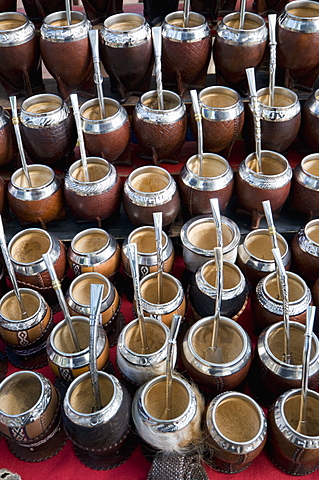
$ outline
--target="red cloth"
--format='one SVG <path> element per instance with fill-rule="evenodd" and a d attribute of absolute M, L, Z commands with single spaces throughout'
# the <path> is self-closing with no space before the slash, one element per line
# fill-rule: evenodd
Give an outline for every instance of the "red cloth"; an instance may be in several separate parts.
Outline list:
<path fill-rule="evenodd" d="M 40 463 L 31 463 L 20 461 L 10 452 L 4 439 L 0 441 L 0 468 L 6 468 L 20 475 L 23 480 L 43 480 L 48 477 L 53 480 L 63 478 L 63 480 L 81 478 L 90 478 L 90 480 L 146 480 L 150 465 L 144 456 L 139 445 L 135 450 L 129 460 L 115 469 L 107 471 L 97 471 L 84 466 L 75 455 L 71 441 L 67 443 L 57 455 L 50 459 Z M 285 480 L 288 476 L 275 467 L 263 451 L 246 470 L 235 475 L 240 480 L 268 480 L 271 476 L 272 480 Z M 254 345 L 256 338 L 253 333 L 253 321 L 249 304 L 239 319 L 239 323 L 245 328 L 251 337 Z M 121 310 L 127 322 L 133 319 L 131 303 L 123 296 Z M 180 279 L 184 268 L 184 261 L 178 256 L 175 261 L 173 274 Z M 217 472 L 206 466 L 209 479 L 229 479 L 228 475 Z M 53 374 L 48 366 L 38 370 L 54 382 Z M 115 365 L 116 346 L 111 351 L 111 362 Z M 306 477 L 310 479 L 317 479 L 319 474 L 315 472 Z M 8 374 L 18 370 L 9 364 Z M 61 320 L 61 314 L 56 314 L 56 321 Z"/>

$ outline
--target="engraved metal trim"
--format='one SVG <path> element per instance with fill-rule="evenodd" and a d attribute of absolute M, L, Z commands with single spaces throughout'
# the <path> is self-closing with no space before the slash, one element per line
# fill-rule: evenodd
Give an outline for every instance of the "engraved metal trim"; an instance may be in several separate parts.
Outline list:
<path fill-rule="evenodd" d="M 71 283 L 66 295 L 66 300 L 69 307 L 80 315 L 86 316 L 90 316 L 90 304 L 84 304 L 80 303 L 74 298 L 73 294 L 73 290 L 76 285 L 82 281 L 87 280 L 91 278 L 99 281 L 99 283 L 104 284 L 107 288 L 107 292 L 105 296 L 103 296 L 101 309 L 101 313 L 107 310 L 113 303 L 115 299 L 115 288 L 108 278 L 101 274 L 97 272 L 87 272 L 89 273 L 84 273 L 75 278 Z"/>
<path fill-rule="evenodd" d="M 272 297 L 270 297 L 266 291 L 266 283 L 276 276 L 276 273 L 271 273 L 259 281 L 256 287 L 256 291 L 257 299 L 262 306 L 267 310 L 274 314 L 282 316 L 283 314 L 283 302 Z M 309 288 L 301 277 L 296 274 L 292 272 L 287 272 L 288 279 L 293 278 L 297 280 L 303 287 L 304 291 L 302 298 L 297 300 L 293 302 L 289 302 L 289 316 L 298 315 L 305 311 L 307 307 L 311 304 L 312 299 L 311 292 Z"/>
<path fill-rule="evenodd" d="M 319 157 L 318 153 L 314 153 L 304 157 L 300 163 L 296 167 L 294 171 L 294 176 L 297 181 L 303 186 L 311 190 L 319 191 L 319 176 L 314 175 L 307 171 L 307 162 L 315 160 L 319 162 Z"/>
<path fill-rule="evenodd" d="M 245 455 L 257 449 L 265 439 L 267 434 L 267 421 L 262 409 L 251 397 L 242 393 L 233 391 L 229 391 L 220 394 L 211 401 L 208 407 L 206 415 L 206 424 L 210 435 L 216 444 L 224 451 L 234 454 Z M 216 411 L 221 403 L 226 400 L 226 401 L 231 398 L 240 398 L 253 406 L 259 417 L 259 429 L 255 436 L 250 440 L 243 442 L 235 442 L 225 437 L 219 429 L 216 420 Z"/>
<path fill-rule="evenodd" d="M 220 322 L 235 330 L 239 335 L 241 337 L 243 346 L 240 355 L 232 361 L 227 363 L 217 364 L 211 363 L 199 356 L 193 346 L 193 337 L 196 331 L 200 328 L 207 325 L 211 325 L 214 317 L 205 317 L 197 321 L 188 331 L 183 341 L 182 347 L 184 355 L 188 363 L 195 369 L 203 375 L 224 377 L 225 376 L 231 375 L 241 370 L 247 363 L 251 357 L 252 349 L 250 338 L 243 328 L 237 323 L 231 319 L 230 319 L 221 315 Z"/>
<path fill-rule="evenodd" d="M 141 420 L 146 427 L 151 429 L 155 433 L 173 433 L 178 432 L 188 426 L 195 416 L 198 408 L 195 394 L 189 383 L 185 380 L 179 377 L 173 376 L 172 381 L 182 384 L 186 390 L 189 398 L 187 407 L 181 415 L 175 418 L 166 420 L 158 419 L 150 414 L 147 410 L 145 403 L 145 398 L 149 390 L 157 383 L 165 382 L 166 375 L 162 375 L 154 378 L 141 387 L 136 394 L 133 400 L 132 410 L 133 414 L 133 418 Z"/>
<path fill-rule="evenodd" d="M 99 377 L 105 377 L 110 380 L 113 386 L 113 394 L 111 399 L 108 404 L 98 411 L 86 414 L 75 410 L 72 406 L 70 400 L 73 392 L 78 385 L 90 377 L 90 372 L 85 373 L 76 378 L 71 384 L 67 390 L 63 403 L 63 407 L 65 415 L 72 423 L 83 427 L 90 428 L 100 425 L 109 421 L 116 415 L 121 407 L 123 400 L 123 390 L 119 381 L 114 376 L 104 372 L 100 371 L 98 373 Z"/>
<path fill-rule="evenodd" d="M 233 180 L 233 171 L 228 162 L 228 161 L 218 154 L 210 153 L 203 153 L 203 160 L 207 159 L 212 162 L 222 163 L 225 167 L 225 172 L 220 175 L 212 176 L 214 177 L 201 176 L 193 171 L 194 166 L 199 163 L 197 154 L 189 158 L 180 171 L 180 178 L 185 185 L 195 190 L 204 191 L 215 191 L 220 190 L 228 186 Z"/>
<path fill-rule="evenodd" d="M 319 7 L 317 2 L 312 1 L 300 0 L 296 0 L 291 2 L 285 6 L 285 10 L 278 18 L 278 24 L 281 28 L 295 32 L 306 33 L 317 33 L 319 30 Z M 295 16 L 289 11 L 298 8 L 306 9 L 309 8 L 317 10 L 317 17 L 307 17 Z"/>
<path fill-rule="evenodd" d="M 203 118 L 208 120 L 215 121 L 228 121 L 233 120 L 239 117 L 244 110 L 244 105 L 242 100 L 239 94 L 234 90 L 228 87 L 218 86 L 211 86 L 203 89 L 199 94 L 199 99 L 200 111 Z M 224 106 L 220 107 L 210 106 L 204 103 L 202 99 L 206 96 L 211 94 L 218 95 L 216 94 L 226 95 L 229 97 L 233 98 L 234 102 L 231 106 Z"/>
<path fill-rule="evenodd" d="M 23 20 L 24 24 L 16 28 L 11 29 L 7 30 L 0 30 L 0 47 L 11 47 L 21 45 L 31 40 L 36 34 L 36 30 L 34 25 L 28 18 L 25 14 L 18 12 L 5 12 L 0 14 L 0 20 L 7 20 L 15 18 L 19 20 Z"/>
<path fill-rule="evenodd" d="M 250 252 L 247 246 L 247 241 L 251 237 L 262 235 L 265 236 L 269 236 L 269 233 L 267 229 L 260 229 L 253 231 L 249 232 L 246 236 L 243 243 L 238 247 L 238 256 L 245 265 L 250 268 L 263 272 L 271 272 L 275 271 L 276 267 L 275 260 L 262 259 L 255 256 Z M 277 238 L 286 246 L 285 251 L 282 257 L 284 268 L 288 265 L 291 259 L 291 252 L 288 246 L 287 242 L 283 236 L 276 232 Z"/>
<path fill-rule="evenodd" d="M 111 16 L 104 21 L 102 29 L 100 31 L 100 37 L 103 45 L 114 48 L 131 48 L 142 44 L 151 40 L 151 28 L 142 15 L 135 13 L 120 13 Z M 112 25 L 126 21 L 132 21 L 132 19 L 138 20 L 140 22 L 140 26 L 126 31 L 112 30 Z"/>
<path fill-rule="evenodd" d="M 168 171 L 159 166 L 145 166 L 134 169 L 124 183 L 124 192 L 132 203 L 144 207 L 152 207 L 162 205 L 169 202 L 173 197 L 177 191 L 177 186 L 175 181 Z M 156 192 L 143 192 L 135 189 L 132 184 L 132 180 L 137 176 L 146 172 L 149 173 L 159 174 L 167 178 L 168 184 L 163 189 Z"/>
<path fill-rule="evenodd" d="M 234 287 L 228 289 L 224 288 L 222 290 L 222 301 L 230 300 L 238 296 L 244 291 L 246 287 L 246 283 L 245 278 L 238 266 L 230 262 L 223 261 L 223 269 L 226 265 L 230 268 L 236 271 L 240 278 L 238 284 Z M 210 265 L 214 265 L 216 260 L 210 260 L 200 267 L 197 271 L 195 275 L 195 280 L 196 284 L 200 291 L 206 295 L 215 299 L 217 290 L 215 286 L 211 284 L 205 279 L 205 275 L 204 270 Z"/>
<path fill-rule="evenodd" d="M 89 366 L 89 337 L 87 347 L 80 351 L 73 353 L 62 352 L 56 345 L 55 338 L 61 328 L 66 328 L 66 321 L 62 319 L 54 328 L 51 333 L 47 343 L 46 350 L 49 360 L 54 364 L 61 368 L 70 370 L 83 368 L 84 367 Z M 98 327 L 97 342 L 97 358 L 99 358 L 105 348 L 106 342 L 106 334 L 104 328 L 100 326 Z M 73 316 L 71 318 L 72 323 L 87 323 L 89 327 L 89 320 L 87 317 Z"/>
<path fill-rule="evenodd" d="M 248 155 L 241 163 L 238 168 L 238 173 L 242 179 L 252 186 L 256 188 L 260 188 L 266 190 L 273 190 L 278 189 L 283 187 L 290 182 L 293 173 L 290 165 L 285 157 L 279 153 L 267 150 L 261 150 L 261 157 L 270 157 L 277 160 L 284 165 L 285 169 L 282 173 L 277 174 L 273 175 L 265 175 L 261 173 L 258 173 L 250 169 L 248 166 L 249 161 L 255 158 L 255 154 L 254 152 Z"/>
<path fill-rule="evenodd" d="M 114 114 L 103 119 L 93 120 L 89 119 L 84 116 L 85 111 L 90 108 L 95 106 L 99 106 L 99 99 L 97 98 L 88 101 L 83 104 L 80 108 L 80 113 L 82 124 L 82 128 L 84 133 L 91 134 L 104 134 L 112 132 L 122 127 L 128 120 L 128 115 L 125 109 L 117 100 L 105 97 L 103 99 L 105 105 L 111 105 L 117 107 L 117 112 Z"/>
<path fill-rule="evenodd" d="M 150 100 L 156 101 L 157 97 L 157 90 L 153 90 L 147 92 L 143 94 L 136 104 L 135 111 L 137 118 L 145 122 L 154 124 L 165 125 L 167 124 L 170 125 L 181 120 L 186 114 L 186 108 L 184 103 L 178 94 L 167 90 L 163 90 L 163 97 L 164 101 L 171 101 L 175 103 L 175 107 L 165 110 L 160 110 L 148 107 L 146 102 Z"/>
<path fill-rule="evenodd" d="M 295 395 L 300 395 L 301 389 L 288 390 L 277 399 L 273 408 L 274 416 L 274 420 L 276 425 L 278 429 L 288 441 L 295 445 L 300 449 L 302 448 L 309 449 L 319 449 L 319 436 L 313 436 L 309 437 L 302 434 L 293 429 L 289 424 L 285 416 L 284 410 L 284 406 L 287 400 L 291 397 Z M 315 398 L 319 401 L 319 397 L 318 393 L 312 390 L 308 390 L 307 394 Z"/>
<path fill-rule="evenodd" d="M 65 102 L 58 95 L 52 94 L 38 94 L 40 95 L 35 95 L 24 100 L 21 106 L 20 115 L 20 120 L 23 125 L 29 128 L 46 128 L 51 127 L 58 124 L 66 119 L 70 114 L 69 108 Z M 48 102 L 51 101 L 56 102 L 60 104 L 57 108 L 48 112 L 36 113 L 37 112 L 32 113 L 29 111 L 27 109 L 36 104 L 43 102 Z"/>
<path fill-rule="evenodd" d="M 29 276 L 38 274 L 43 272 L 47 270 L 46 265 L 41 256 L 38 260 L 28 263 L 22 263 L 17 261 L 13 258 L 11 254 L 12 248 L 15 242 L 20 239 L 25 235 L 32 233 L 42 236 L 46 236 L 49 241 L 49 247 L 47 252 L 50 256 L 53 264 L 57 261 L 60 255 L 60 245 L 58 239 L 52 234 L 42 229 L 36 228 L 30 228 L 22 231 L 18 233 L 13 237 L 9 243 L 8 248 L 11 259 L 14 265 L 14 270 L 18 273 Z"/>
<path fill-rule="evenodd" d="M 40 31 L 41 38 L 42 40 L 54 43 L 63 43 L 76 41 L 84 39 L 88 37 L 88 31 L 93 27 L 84 13 L 77 11 L 71 11 L 71 19 L 79 22 L 77 23 L 64 26 L 54 26 L 51 24 L 55 21 L 66 19 L 66 11 L 61 11 L 59 12 L 55 12 L 48 15 L 44 18 Z"/>
<path fill-rule="evenodd" d="M 183 257 L 188 270 L 195 272 L 198 268 L 210 259 L 214 259 L 214 250 L 203 249 L 192 244 L 188 239 L 189 233 L 194 227 L 200 226 L 201 223 L 214 222 L 213 216 L 209 216 L 202 215 L 194 217 L 186 222 L 182 227 L 180 232 L 180 236 L 183 246 Z M 232 233 L 232 239 L 230 243 L 223 246 L 223 250 L 224 260 L 227 260 L 233 263 L 236 261 L 238 246 L 240 239 L 240 230 L 236 223 L 227 217 L 221 216 L 222 225 L 226 225 Z"/>
<path fill-rule="evenodd" d="M 68 250 L 68 257 L 71 262 L 81 266 L 85 266 L 89 267 L 106 262 L 108 260 L 113 256 L 117 249 L 118 244 L 115 238 L 104 230 L 99 228 L 90 228 L 80 232 L 72 238 L 71 244 Z M 105 236 L 105 245 L 100 249 L 93 252 L 81 252 L 76 250 L 75 246 L 78 241 L 82 238 L 96 233 Z"/>
<path fill-rule="evenodd" d="M 12 382 L 19 381 L 19 377 L 21 378 L 31 376 L 35 376 L 41 386 L 41 392 L 38 399 L 33 406 L 21 414 L 11 415 L 0 410 L 0 422 L 5 425 L 10 429 L 23 427 L 33 422 L 37 421 L 40 416 L 45 412 L 52 398 L 52 388 L 48 379 L 38 372 L 32 371 L 19 371 L 10 375 L 1 382 L 0 389 L 0 396 L 4 388 Z M 30 440 L 27 438 L 23 438 L 20 442 L 26 442 Z"/>
<path fill-rule="evenodd" d="M 269 370 L 279 377 L 293 381 L 301 381 L 302 375 L 302 365 L 288 364 L 275 356 L 269 347 L 269 338 L 273 335 L 275 331 L 284 328 L 284 322 L 278 322 L 264 329 L 258 338 L 257 345 L 258 353 L 262 363 Z M 319 343 L 318 339 L 314 333 L 312 333 L 312 348 L 314 348 L 314 353 L 309 364 L 310 371 L 309 372 L 310 376 L 314 375 L 319 369 Z M 304 334 L 306 326 L 298 322 L 290 321 L 290 329 L 301 330 Z"/>
<path fill-rule="evenodd" d="M 243 30 L 233 28 L 228 26 L 227 22 L 231 21 L 235 21 L 239 19 L 240 12 L 235 12 L 227 15 L 221 20 L 217 27 L 217 36 L 219 37 L 226 43 L 234 45 L 252 45 L 261 43 L 267 40 L 268 36 L 268 30 L 265 23 L 264 19 L 258 15 L 250 12 L 245 13 L 245 19 L 255 22 L 258 26 L 256 28 L 247 30 L 243 29 Z"/>
<path fill-rule="evenodd" d="M 167 326 L 163 323 L 151 318 L 145 317 L 145 322 L 160 326 L 165 334 L 165 339 L 164 343 L 161 348 L 157 351 L 153 353 L 147 354 L 139 354 L 133 351 L 127 346 L 126 341 L 126 337 L 130 329 L 131 329 L 138 325 L 138 319 L 136 319 L 127 324 L 121 332 L 118 339 L 117 350 L 117 357 L 123 357 L 124 361 L 134 366 L 138 369 L 145 369 L 151 367 L 156 366 L 166 361 L 167 347 L 169 336 L 169 330 Z"/>
<path fill-rule="evenodd" d="M 48 198 L 56 192 L 61 186 L 61 181 L 59 177 L 54 173 L 53 169 L 48 166 L 40 164 L 33 164 L 28 166 L 29 172 L 36 171 L 43 171 L 50 172 L 51 178 L 48 182 L 40 186 L 32 187 L 21 187 L 16 183 L 16 179 L 23 174 L 23 168 L 19 169 L 13 173 L 8 186 L 8 191 L 10 195 L 18 200 L 23 201 L 37 201 Z"/>
<path fill-rule="evenodd" d="M 147 301 L 142 295 L 142 306 L 144 311 L 147 312 L 147 315 L 153 318 L 157 318 L 157 316 L 165 315 L 170 313 L 176 310 L 182 303 L 184 299 L 184 293 L 183 288 L 181 283 L 178 279 L 171 275 L 167 273 L 163 272 L 163 280 L 168 279 L 175 284 L 177 291 L 176 296 L 170 301 L 166 303 L 157 304 Z M 142 278 L 140 282 L 141 289 L 144 283 L 152 279 L 157 277 L 157 272 L 146 275 Z"/>
<path fill-rule="evenodd" d="M 298 239 L 298 244 L 302 250 L 306 253 L 307 253 L 316 257 L 319 257 L 319 244 L 315 242 L 310 238 L 308 233 L 307 233 L 312 226 L 316 224 L 319 229 L 319 219 L 315 219 L 307 223 L 305 227 L 300 229 L 297 233 Z"/>
<path fill-rule="evenodd" d="M 286 106 L 271 106 L 264 103 L 260 102 L 260 97 L 267 95 L 269 95 L 269 88 L 267 87 L 261 89 L 257 91 L 257 99 L 259 103 L 259 112 L 262 120 L 273 122 L 282 122 L 291 120 L 299 114 L 301 110 L 300 101 L 299 103 L 298 97 L 295 92 L 286 88 L 276 86 L 274 90 L 274 95 L 275 95 L 291 99 L 291 104 Z M 249 104 L 249 105 L 251 109 L 251 104 Z"/>
<path fill-rule="evenodd" d="M 194 12 L 189 12 L 189 22 L 190 24 L 194 23 L 196 26 L 182 27 L 169 23 L 175 20 L 183 20 L 183 11 L 175 11 L 177 12 L 169 13 L 165 18 L 162 27 L 162 36 L 172 41 L 184 43 L 189 43 L 199 41 L 210 36 L 210 30 L 207 22 L 204 16 L 198 13 Z"/>
<path fill-rule="evenodd" d="M 116 184 L 117 178 L 117 172 L 114 166 L 107 161 L 102 158 L 98 157 L 87 157 L 87 164 L 102 164 L 108 167 L 108 171 L 104 177 L 96 181 L 92 181 L 88 182 L 76 180 L 72 175 L 75 170 L 76 169 L 82 166 L 82 161 L 78 160 L 71 165 L 65 177 L 65 188 L 70 191 L 80 196 L 90 196 L 99 195 L 104 193 L 112 188 Z"/>
<path fill-rule="evenodd" d="M 138 263 L 140 267 L 143 266 L 151 267 L 152 266 L 157 265 L 157 255 L 156 251 L 147 253 L 143 252 L 137 251 L 138 257 Z M 162 258 L 163 262 L 167 261 L 171 256 L 174 252 L 172 240 L 167 235 L 163 230 L 162 233 L 162 238 L 164 238 L 164 244 L 162 244 Z M 154 231 L 154 226 L 143 226 L 137 228 L 130 233 L 127 239 L 124 240 L 122 247 L 122 253 L 128 258 L 126 246 L 128 243 L 134 243 L 134 236 L 141 232 Z M 155 234 L 154 237 L 155 240 Z"/>
<path fill-rule="evenodd" d="M 37 298 L 39 303 L 37 310 L 34 314 L 29 317 L 25 319 L 18 320 L 14 318 L 9 319 L 2 314 L 2 309 L 3 305 L 8 298 L 16 296 L 15 295 L 14 291 L 10 291 L 3 296 L 0 301 L 0 324 L 2 328 L 12 331 L 16 332 L 29 329 L 39 324 L 44 318 L 49 307 L 48 306 L 42 296 L 35 290 L 27 288 L 19 288 L 20 294 L 27 294 L 32 295 Z"/>

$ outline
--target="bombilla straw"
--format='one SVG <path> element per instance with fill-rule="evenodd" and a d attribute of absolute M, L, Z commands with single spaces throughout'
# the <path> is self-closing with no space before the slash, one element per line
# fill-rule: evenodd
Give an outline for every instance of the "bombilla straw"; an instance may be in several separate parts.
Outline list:
<path fill-rule="evenodd" d="M 222 225 L 219 206 L 219 202 L 217 198 L 211 198 L 210 200 L 210 204 L 214 220 L 216 231 L 217 242 L 217 246 L 223 248 L 223 242 Z"/>
<path fill-rule="evenodd" d="M 272 242 L 272 246 L 274 249 L 279 248 L 278 246 L 278 242 L 277 238 L 276 231 L 273 219 L 271 205 L 269 200 L 266 200 L 262 202 L 262 204 L 268 228 L 268 232 L 270 236 Z M 277 276 L 277 283 L 279 295 L 279 299 L 281 300 L 282 299 L 280 295 L 280 284 L 278 268 L 276 266 Z"/>
<path fill-rule="evenodd" d="M 138 264 L 137 247 L 135 243 L 128 243 L 126 247 L 131 269 L 131 273 L 133 281 L 135 298 L 138 316 L 138 321 L 141 340 L 142 348 L 142 354 L 147 353 L 149 348 L 148 345 L 146 333 L 145 323 L 143 311 L 142 301 L 139 276 Z"/>
<path fill-rule="evenodd" d="M 101 284 L 91 284 L 90 289 L 90 331 L 89 354 L 89 359 L 91 378 L 92 388 L 94 399 L 94 406 L 93 411 L 98 411 L 102 408 L 100 391 L 98 375 L 97 360 L 97 339 L 98 327 L 100 323 L 100 315 L 103 296 L 104 286 Z"/>
<path fill-rule="evenodd" d="M 25 156 L 25 154 L 22 142 L 21 133 L 19 127 L 19 119 L 17 111 L 17 105 L 16 98 L 15 96 L 11 96 L 9 97 L 12 113 L 12 124 L 14 125 L 14 129 L 22 166 L 23 171 L 25 176 L 27 180 L 28 186 L 30 188 L 32 188 L 32 184 L 27 164 Z"/>
<path fill-rule="evenodd" d="M 158 110 L 164 110 L 164 104 L 162 84 L 162 69 L 161 65 L 162 45 L 162 34 L 161 27 L 152 27 L 152 35 L 153 43 L 155 58 L 155 64 L 156 82 L 157 92 Z"/>
<path fill-rule="evenodd" d="M 163 301 L 163 272 L 162 249 L 162 212 L 153 212 L 153 217 L 155 233 L 156 246 L 157 258 L 157 267 L 158 275 L 157 273 L 158 285 L 158 304 L 161 304 Z"/>
<path fill-rule="evenodd" d="M 190 4 L 190 0 L 184 0 L 183 17 L 183 28 L 187 28 L 189 25 L 189 20 Z"/>
<path fill-rule="evenodd" d="M 205 359 L 211 363 L 220 364 L 222 361 L 222 351 L 220 346 L 217 346 L 220 321 L 220 315 L 222 298 L 223 282 L 223 255 L 221 247 L 214 247 L 214 256 L 216 268 L 216 291 L 215 308 L 215 312 L 213 318 L 213 326 L 212 335 L 211 346 L 207 348 L 205 355 Z"/>
<path fill-rule="evenodd" d="M 197 157 L 199 164 L 199 176 L 202 176 L 203 164 L 203 139 L 202 118 L 199 105 L 199 104 L 197 92 L 196 90 L 191 90 L 190 93 L 191 96 L 194 113 L 195 120 L 197 125 L 198 141 L 198 152 Z"/>
<path fill-rule="evenodd" d="M 172 320 L 170 331 L 170 334 L 168 342 L 166 364 L 166 381 L 165 406 L 165 410 L 162 418 L 167 420 L 171 418 L 172 404 L 172 388 L 173 366 L 173 355 L 177 337 L 181 322 L 182 316 L 174 314 Z"/>
<path fill-rule="evenodd" d="M 52 281 L 52 286 L 56 293 L 59 304 L 64 316 L 66 323 L 67 324 L 75 352 L 77 352 L 81 350 L 78 340 L 75 333 L 74 328 L 68 309 L 63 293 L 60 282 L 56 274 L 56 272 L 50 256 L 48 253 L 44 253 L 42 256 Z"/>
<path fill-rule="evenodd" d="M 309 369 L 311 350 L 312 334 L 315 315 L 316 307 L 312 306 L 307 306 L 306 323 L 306 328 L 304 336 L 303 361 L 302 381 L 301 392 L 300 404 L 299 421 L 296 430 L 303 435 L 307 435 L 307 397 L 308 389 Z"/>
<path fill-rule="evenodd" d="M 105 109 L 103 92 L 103 88 L 102 86 L 103 82 L 103 78 L 101 74 L 100 67 L 99 44 L 98 30 L 91 29 L 93 30 L 89 30 L 89 37 L 91 46 L 94 68 L 94 82 L 96 85 L 98 97 L 99 104 L 100 114 L 101 119 L 104 119 L 106 115 L 105 113 Z"/>
<path fill-rule="evenodd" d="M 275 86 L 276 64 L 276 44 L 277 46 L 276 37 L 276 26 L 277 14 L 268 14 L 269 30 L 270 41 L 269 45 L 270 49 L 269 70 L 270 68 L 269 77 L 269 105 L 274 107 L 275 90 Z"/>
<path fill-rule="evenodd" d="M 292 360 L 290 338 L 290 332 L 289 309 L 289 296 L 288 277 L 282 261 L 281 254 L 279 248 L 274 248 L 272 251 L 278 270 L 280 282 L 281 295 L 283 304 L 284 330 L 284 351 L 282 360 L 287 364 L 291 364 Z"/>
<path fill-rule="evenodd" d="M 66 16 L 68 26 L 72 24 L 72 20 L 71 7 L 70 0 L 65 0 Z"/>
<path fill-rule="evenodd" d="M 6 239 L 2 220 L 2 216 L 0 214 L 0 245 L 3 256 L 9 275 L 11 282 L 13 286 L 14 292 L 17 298 L 19 305 L 22 317 L 24 319 L 28 317 L 24 303 L 20 294 L 13 266 L 6 243 Z"/>
<path fill-rule="evenodd" d="M 72 102 L 73 114 L 75 119 L 77 131 L 80 150 L 82 165 L 84 173 L 85 182 L 90 182 L 88 170 L 86 153 L 85 148 L 82 128 L 79 109 L 78 98 L 77 94 L 70 94 L 71 104 Z"/>
<path fill-rule="evenodd" d="M 244 29 L 245 17 L 246 4 L 246 0 L 241 0 L 240 7 L 240 13 L 239 28 L 240 30 Z"/>
<path fill-rule="evenodd" d="M 255 72 L 253 67 L 246 69 L 246 72 L 249 88 L 251 100 L 251 105 L 253 113 L 254 121 L 255 146 L 257 163 L 257 167 L 256 172 L 262 174 L 261 144 L 261 125 L 260 110 L 259 103 L 257 99 L 257 95 L 255 77 Z"/>

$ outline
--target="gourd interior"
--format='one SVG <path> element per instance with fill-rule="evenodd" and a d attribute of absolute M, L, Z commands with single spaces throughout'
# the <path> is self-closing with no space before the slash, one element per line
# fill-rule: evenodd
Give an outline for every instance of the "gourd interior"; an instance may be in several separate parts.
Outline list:
<path fill-rule="evenodd" d="M 237 397 L 229 397 L 221 401 L 216 408 L 215 417 L 215 422 L 218 429 L 222 435 L 231 441 L 240 443 L 252 441 L 258 433 L 260 428 L 260 416 L 254 405 L 245 399 Z"/>

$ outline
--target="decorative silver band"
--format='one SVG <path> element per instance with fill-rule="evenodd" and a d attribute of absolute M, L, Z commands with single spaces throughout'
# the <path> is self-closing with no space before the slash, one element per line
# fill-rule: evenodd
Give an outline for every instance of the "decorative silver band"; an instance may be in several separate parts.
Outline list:
<path fill-rule="evenodd" d="M 19 27 L 8 30 L 0 30 L 0 47 L 11 47 L 21 45 L 29 41 L 34 37 L 36 32 L 34 24 L 27 18 L 24 14 L 16 12 L 8 12 L 0 14 L 0 20 L 7 20 L 14 19 L 21 20 L 25 23 Z"/>
<path fill-rule="evenodd" d="M 91 23 L 87 18 L 85 14 L 77 11 L 72 11 L 72 20 L 74 19 L 78 22 L 71 25 L 61 26 L 56 26 L 52 25 L 53 22 L 65 19 L 66 17 L 66 12 L 56 12 L 49 15 L 45 18 L 43 22 L 40 30 L 41 38 L 46 41 L 54 43 L 64 43 L 76 41 L 84 39 L 88 37 L 88 32 L 92 27 Z"/>
<path fill-rule="evenodd" d="M 183 19 L 183 12 L 174 12 L 166 15 L 162 28 L 162 36 L 172 41 L 184 43 L 188 42 L 189 43 L 199 41 L 210 36 L 210 31 L 207 23 L 204 17 L 200 14 L 194 12 L 190 12 L 189 17 L 189 22 L 196 25 L 189 27 L 183 28 L 174 24 L 175 23 L 170 23 L 177 19 Z"/>
<path fill-rule="evenodd" d="M 228 22 L 240 19 L 239 18 L 239 12 L 235 12 L 229 14 L 224 17 L 218 25 L 217 30 L 217 36 L 219 37 L 226 43 L 232 44 L 253 45 L 261 43 L 267 40 L 268 34 L 268 30 L 263 19 L 258 15 L 253 13 L 247 12 L 244 17 L 254 22 L 258 25 L 257 27 L 249 30 L 241 30 L 230 27 L 226 24 Z"/>
<path fill-rule="evenodd" d="M 151 29 L 149 25 L 145 20 L 144 17 L 138 14 L 128 13 L 121 13 L 119 14 L 113 15 L 104 21 L 104 25 L 100 31 L 100 36 L 104 45 L 114 48 L 130 48 L 138 46 L 151 40 Z M 141 25 L 130 30 L 122 31 L 112 29 L 112 25 L 118 23 L 134 21 L 137 20 Z"/>
<path fill-rule="evenodd" d="M 72 406 L 70 399 L 74 391 L 80 383 L 90 378 L 90 372 L 85 373 L 76 378 L 69 387 L 63 401 L 64 412 L 68 419 L 74 424 L 89 428 L 104 424 L 114 417 L 121 407 L 123 400 L 123 390 L 117 378 L 112 375 L 99 371 L 98 373 L 99 377 L 107 377 L 113 386 L 113 394 L 108 404 L 98 411 L 88 414 L 84 414 L 75 410 Z"/>
<path fill-rule="evenodd" d="M 39 128 L 46 128 L 54 126 L 62 122 L 70 115 L 70 111 L 67 105 L 59 96 L 51 94 L 42 94 L 27 98 L 24 102 L 21 107 L 20 114 L 20 121 L 25 127 L 38 129 Z M 59 107 L 51 111 L 43 113 L 31 113 L 27 109 L 32 105 L 43 102 L 48 102 L 50 101 L 60 103 Z"/>

